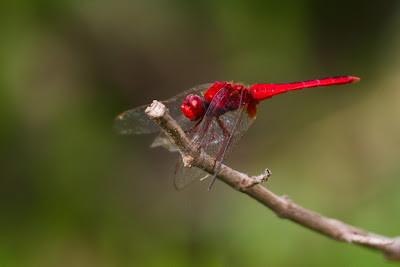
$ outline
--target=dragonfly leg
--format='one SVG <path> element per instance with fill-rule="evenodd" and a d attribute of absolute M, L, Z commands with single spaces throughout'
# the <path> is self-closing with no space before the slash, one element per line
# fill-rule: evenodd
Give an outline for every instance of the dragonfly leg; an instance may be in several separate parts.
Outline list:
<path fill-rule="evenodd" d="M 239 104 L 239 107 L 241 107 L 240 114 L 237 119 L 233 127 L 232 128 L 230 135 L 229 132 L 221 121 L 220 125 L 222 129 L 225 129 L 227 134 L 228 132 L 228 137 L 229 137 L 226 145 L 223 150 L 223 152 L 221 156 L 219 156 L 220 160 L 218 164 L 217 170 L 215 171 L 210 184 L 208 190 L 210 190 L 215 181 L 218 174 L 222 165 L 222 162 L 224 158 L 230 144 L 234 135 L 235 130 L 239 123 L 244 112 L 246 106 L 244 104 L 242 107 L 242 103 L 243 97 L 245 92 L 242 92 Z M 217 159 L 214 163 L 213 171 L 214 170 Z M 224 142 L 225 144 L 225 138 L 224 140 L 223 144 Z M 218 122 L 218 117 L 217 120 Z"/>
<path fill-rule="evenodd" d="M 224 133 L 225 136 L 230 136 L 230 134 L 228 130 L 226 128 L 224 124 L 219 117 L 216 117 L 216 119 L 219 125 Z"/>
<path fill-rule="evenodd" d="M 224 134 L 224 140 L 222 141 L 217 154 L 216 155 L 214 163 L 212 170 L 214 171 L 216 166 L 217 161 L 220 160 L 220 159 L 223 154 L 224 149 L 223 149 L 226 143 L 226 140 L 229 139 L 230 135 L 229 131 L 226 128 L 224 124 L 219 117 L 216 117 L 218 124 L 222 130 Z"/>
<path fill-rule="evenodd" d="M 215 166 L 218 159 L 222 156 L 223 150 L 224 145 L 226 141 L 230 136 L 231 135 L 227 129 L 226 128 L 224 124 L 219 117 L 216 117 L 218 124 L 222 130 L 224 134 L 224 139 L 222 143 L 221 141 L 221 145 L 216 156 L 216 161 L 215 159 L 213 170 L 215 169 Z"/>
<path fill-rule="evenodd" d="M 201 140 L 204 138 L 207 133 L 208 128 L 210 127 L 211 136 L 210 139 L 203 144 L 200 144 L 198 147 L 199 150 L 203 148 L 209 144 L 214 141 L 215 137 L 214 132 L 214 128 L 213 123 L 208 124 L 206 128 L 204 130 L 203 128 L 198 130 L 193 131 L 195 130 L 194 129 L 198 127 L 198 125 L 203 121 L 201 120 L 189 130 L 187 131 L 185 131 L 185 133 L 190 131 L 194 132 L 198 132 L 201 133 L 201 134 L 198 139 Z"/>
<path fill-rule="evenodd" d="M 200 149 L 206 146 L 211 143 L 215 139 L 214 132 L 213 124 L 211 124 L 210 128 L 211 126 L 210 132 L 211 130 L 211 136 L 209 140 L 204 144 L 199 147 Z"/>
<path fill-rule="evenodd" d="M 201 129 L 199 130 L 195 130 L 199 125 L 202 121 L 203 120 L 199 120 L 193 127 L 188 130 L 184 131 L 185 133 L 192 132 L 197 132 L 201 131 Z"/>

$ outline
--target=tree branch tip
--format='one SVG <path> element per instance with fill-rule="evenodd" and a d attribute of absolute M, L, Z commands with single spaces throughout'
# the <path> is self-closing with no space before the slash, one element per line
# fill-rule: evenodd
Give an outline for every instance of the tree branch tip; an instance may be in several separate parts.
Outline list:
<path fill-rule="evenodd" d="M 145 112 L 149 117 L 154 118 L 159 118 L 165 115 L 166 112 L 168 112 L 168 110 L 163 103 L 160 102 L 156 100 L 153 100 L 152 104 L 148 107 L 146 108 Z"/>

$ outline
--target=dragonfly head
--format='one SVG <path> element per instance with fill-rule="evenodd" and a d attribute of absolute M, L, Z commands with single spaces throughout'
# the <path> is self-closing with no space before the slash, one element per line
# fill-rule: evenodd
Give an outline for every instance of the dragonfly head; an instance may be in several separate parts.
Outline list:
<path fill-rule="evenodd" d="M 203 117 L 205 112 L 205 108 L 204 101 L 201 97 L 197 95 L 190 94 L 184 99 L 182 106 L 181 104 L 181 109 L 183 113 L 188 119 L 192 121 L 196 121 Z"/>

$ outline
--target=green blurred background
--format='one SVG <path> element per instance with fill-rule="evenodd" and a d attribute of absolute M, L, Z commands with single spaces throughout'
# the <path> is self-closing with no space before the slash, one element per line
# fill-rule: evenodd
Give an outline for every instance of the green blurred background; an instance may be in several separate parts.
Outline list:
<path fill-rule="evenodd" d="M 218 80 L 232 80 L 249 84 L 267 82 L 290 82 L 341 75 L 361 76 L 361 82 L 352 85 L 310 89 L 277 96 L 261 104 L 257 119 L 226 163 L 237 170 L 253 175 L 261 174 L 267 166 L 274 174 L 265 186 L 280 195 L 286 194 L 304 207 L 368 230 L 389 236 L 400 235 L 400 1 L 293 1 L 156 1 L 32 1 L 2 1 L 0 5 L 0 114 L 1 174 L 0 265 L 81 266 L 149 265 L 154 266 L 295 265 L 323 264 L 376 266 L 387 263 L 378 252 L 334 241 L 277 217 L 255 201 L 219 182 L 207 193 L 208 182 L 197 182 L 182 192 L 174 191 L 173 172 L 178 155 L 159 149 L 149 150 L 153 136 L 121 136 L 112 131 L 113 118 L 122 111 L 159 99 L 165 99 L 195 85 Z"/>

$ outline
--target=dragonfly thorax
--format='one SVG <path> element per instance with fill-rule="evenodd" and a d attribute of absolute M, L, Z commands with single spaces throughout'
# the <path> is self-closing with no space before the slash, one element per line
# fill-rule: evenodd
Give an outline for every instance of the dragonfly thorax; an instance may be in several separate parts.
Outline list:
<path fill-rule="evenodd" d="M 248 93 L 248 89 L 244 86 L 240 84 L 238 84 L 227 82 L 215 82 L 207 91 L 204 96 L 204 100 L 209 103 L 213 101 L 216 96 L 217 100 L 213 102 L 215 103 L 211 105 L 216 107 L 215 114 L 220 116 L 224 114 L 229 111 L 233 111 L 238 109 L 245 105 L 251 101 L 251 97 Z"/>

